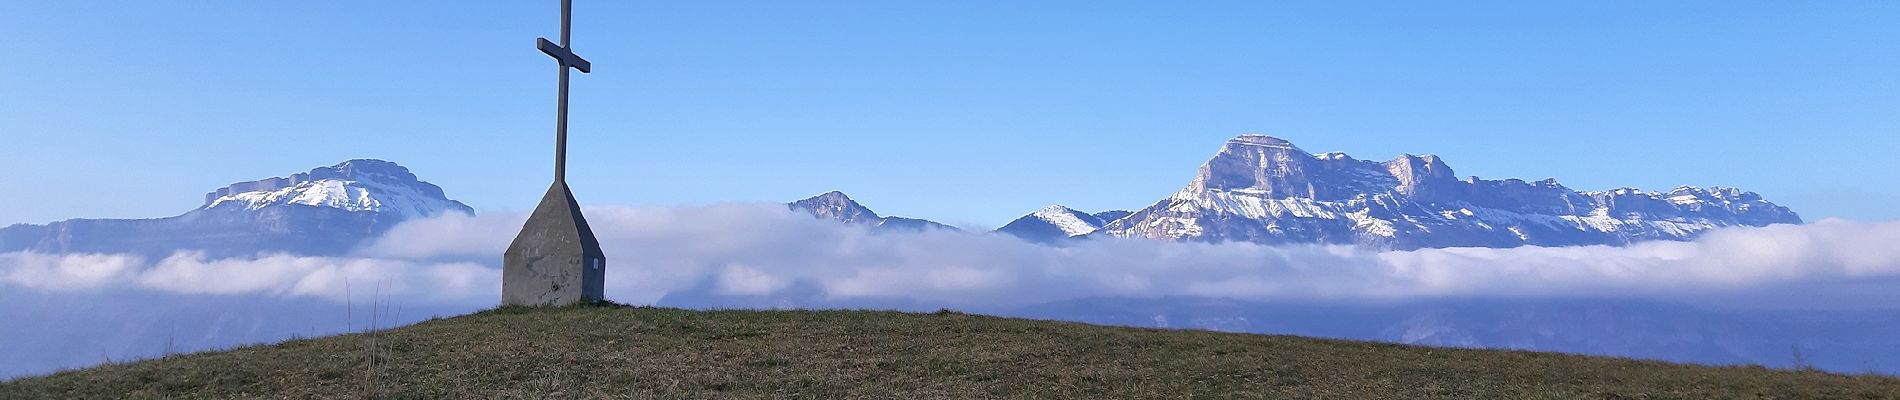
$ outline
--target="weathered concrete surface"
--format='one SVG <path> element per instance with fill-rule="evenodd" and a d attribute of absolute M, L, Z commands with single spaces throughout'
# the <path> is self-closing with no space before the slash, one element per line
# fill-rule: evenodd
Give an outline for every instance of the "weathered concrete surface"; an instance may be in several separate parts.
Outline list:
<path fill-rule="evenodd" d="M 558 180 L 550 188 L 504 255 L 502 304 L 524 306 L 559 306 L 584 301 L 597 301 L 603 299 L 605 260 L 597 239 L 589 227 L 568 187 Z"/>

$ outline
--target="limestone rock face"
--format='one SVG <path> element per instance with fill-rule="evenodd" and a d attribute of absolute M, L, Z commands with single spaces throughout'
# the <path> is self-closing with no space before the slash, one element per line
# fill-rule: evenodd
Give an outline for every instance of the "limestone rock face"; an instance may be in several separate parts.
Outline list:
<path fill-rule="evenodd" d="M 1169 197 L 1124 218 L 1115 219 L 1089 235 L 1213 242 L 1238 241 L 1271 244 L 1349 244 L 1401 249 L 1456 247 L 1513 247 L 1517 246 L 1620 245 L 1646 240 L 1685 240 L 1718 227 L 1800 223 L 1802 219 L 1789 209 L 1764 200 L 1760 195 L 1731 188 L 1680 187 L 1664 194 L 1627 188 L 1596 192 L 1576 192 L 1550 179 L 1532 182 L 1516 179 L 1457 179 L 1451 167 L 1435 155 L 1405 155 L 1384 163 L 1358 160 L 1341 153 L 1311 154 L 1285 140 L 1262 135 L 1243 135 L 1227 141 L 1184 188 Z"/>
<path fill-rule="evenodd" d="M 605 256 L 568 187 L 563 182 L 555 182 L 550 188 L 504 255 L 502 304 L 518 306 L 556 306 L 603 299 Z"/>
<path fill-rule="evenodd" d="M 1398 181 L 1393 190 L 1398 193 L 1414 199 L 1429 201 L 1447 200 L 1456 198 L 1459 183 L 1450 167 L 1434 155 L 1416 156 L 1408 154 L 1383 164 L 1389 173 Z"/>
<path fill-rule="evenodd" d="M 1312 184 L 1313 174 L 1321 169 L 1318 160 L 1287 141 L 1267 136 L 1241 136 L 1227 142 L 1217 154 L 1201 167 L 1190 187 L 1199 190 L 1231 190 L 1255 193 L 1267 198 L 1316 197 L 1315 188 Z"/>

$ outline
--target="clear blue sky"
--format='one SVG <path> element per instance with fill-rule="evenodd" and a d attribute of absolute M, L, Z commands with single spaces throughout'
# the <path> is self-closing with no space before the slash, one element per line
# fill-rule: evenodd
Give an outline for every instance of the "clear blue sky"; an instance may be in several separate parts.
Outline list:
<path fill-rule="evenodd" d="M 1755 190 L 1814 219 L 1831 216 L 1868 220 L 1900 218 L 1900 2 L 1403 2 L 649 2 L 576 0 L 575 46 L 597 69 L 573 81 L 571 181 L 583 203 L 660 204 L 787 200 L 842 189 L 881 213 L 992 227 L 1052 202 L 1088 210 L 1141 208 L 1181 187 L 1224 138 L 1249 131 L 1283 136 L 1311 151 L 1345 151 L 1369 160 L 1422 152 L 1443 155 L 1461 175 L 1557 179 L 1576 189 L 1726 185 Z M 0 224 L 82 217 L 159 217 L 193 209 L 212 188 L 367 156 L 400 162 L 481 211 L 525 210 L 542 194 L 550 169 L 556 67 L 533 47 L 534 37 L 558 35 L 558 1 L 291 2 L 19 1 L 0 3 Z"/>

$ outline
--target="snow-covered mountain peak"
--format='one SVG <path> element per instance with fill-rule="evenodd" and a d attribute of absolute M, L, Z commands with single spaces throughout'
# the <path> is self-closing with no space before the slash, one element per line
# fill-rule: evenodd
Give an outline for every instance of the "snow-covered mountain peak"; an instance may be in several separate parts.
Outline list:
<path fill-rule="evenodd" d="M 447 213 L 473 214 L 473 208 L 445 197 L 442 188 L 419 180 L 408 169 L 385 160 L 352 160 L 291 175 L 237 183 L 209 192 L 200 206 L 172 217 L 132 219 L 78 219 L 0 229 L 0 252 L 26 250 L 54 253 L 130 253 L 162 258 L 182 250 L 202 251 L 208 257 L 252 256 L 262 253 L 285 253 L 303 255 L 342 255 L 409 219 Z"/>
<path fill-rule="evenodd" d="M 1094 233 L 1113 220 L 1127 216 L 1130 212 L 1117 210 L 1091 214 L 1060 205 L 1050 205 L 1015 220 L 996 230 L 998 232 L 1012 235 L 1030 241 L 1048 243 L 1057 242 Z"/>
<path fill-rule="evenodd" d="M 1063 214 L 1078 213 L 1078 211 L 1059 204 L 1052 204 L 1039 209 L 1034 214 L 1038 215 L 1049 214 Z"/>
<path fill-rule="evenodd" d="M 1091 215 L 1060 205 L 1050 205 L 1030 214 L 1034 217 L 1050 223 L 1062 231 L 1065 235 L 1070 237 L 1088 234 L 1098 229 L 1104 222 Z"/>
<path fill-rule="evenodd" d="M 338 209 L 351 212 L 367 212 L 394 216 L 398 219 L 421 218 L 450 212 L 473 214 L 473 208 L 448 198 L 440 187 L 420 180 L 406 168 L 392 162 L 370 159 L 355 159 L 301 173 L 233 184 L 206 194 L 206 204 L 201 209 L 218 209 L 239 208 L 253 211 L 276 207 L 301 206 Z"/>

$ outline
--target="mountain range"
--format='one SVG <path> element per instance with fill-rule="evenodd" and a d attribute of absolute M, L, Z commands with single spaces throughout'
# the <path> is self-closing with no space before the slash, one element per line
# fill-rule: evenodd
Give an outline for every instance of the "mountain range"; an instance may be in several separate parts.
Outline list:
<path fill-rule="evenodd" d="M 1570 189 L 1552 179 L 1530 182 L 1517 179 L 1489 180 L 1472 177 L 1458 179 L 1449 165 L 1434 155 L 1403 155 L 1386 162 L 1359 160 L 1342 153 L 1311 154 L 1282 139 L 1261 135 L 1243 135 L 1227 141 L 1186 186 L 1169 197 L 1105 225 L 1093 234 L 1122 237 L 1222 242 L 1350 244 L 1399 249 L 1458 247 L 1513 247 L 1520 246 L 1619 245 L 1646 240 L 1685 240 L 1719 227 L 1802 223 L 1797 214 L 1752 192 L 1722 187 L 1699 188 L 1684 186 L 1665 192 L 1650 192 L 1632 188 L 1581 192 Z"/>
<path fill-rule="evenodd" d="M 1013 221 L 996 231 L 1043 244 L 1102 236 L 1207 242 L 1247 242 L 1267 244 L 1346 244 L 1391 249 L 1597 245 L 1620 245 L 1647 240 L 1686 240 L 1720 227 L 1802 223 L 1799 215 L 1754 193 L 1733 188 L 1681 186 L 1663 193 L 1623 187 L 1604 191 L 1574 191 L 1551 179 L 1529 182 L 1518 179 L 1487 180 L 1476 177 L 1457 178 L 1451 167 L 1435 155 L 1406 155 L 1383 162 L 1360 160 L 1340 152 L 1311 154 L 1283 139 L 1262 135 L 1243 135 L 1229 140 L 1199 169 L 1196 177 L 1176 193 L 1134 212 L 1112 211 L 1091 214 L 1054 204 Z"/>
<path fill-rule="evenodd" d="M 1343 244 L 1392 249 L 1593 245 L 1620 245 L 1646 240 L 1687 240 L 1717 227 L 1802 223 L 1799 215 L 1754 193 L 1726 187 L 1700 188 L 1685 186 L 1661 193 L 1625 188 L 1602 191 L 1574 191 L 1552 180 L 1457 178 L 1450 166 L 1435 155 L 1403 155 L 1385 162 L 1359 160 L 1342 153 L 1311 154 L 1283 139 L 1261 135 L 1242 135 L 1226 141 L 1184 188 L 1140 210 L 1083 212 L 1056 204 L 1034 211 L 994 231 L 1033 242 L 1052 244 L 1103 237 L 1212 242 Z M 161 256 L 177 250 L 203 250 L 213 257 L 273 252 L 319 255 L 340 254 L 406 220 L 448 213 L 474 214 L 473 208 L 447 197 L 442 188 L 419 179 L 406 168 L 389 161 L 358 159 L 291 175 L 237 183 L 209 192 L 201 206 L 177 216 L 151 219 L 73 219 L 41 225 L 21 224 L 0 229 L 0 251 L 77 252 L 125 252 Z M 880 215 L 841 192 L 834 191 L 785 204 L 789 209 L 819 218 L 866 226 L 876 233 L 958 228 L 924 219 Z"/>

